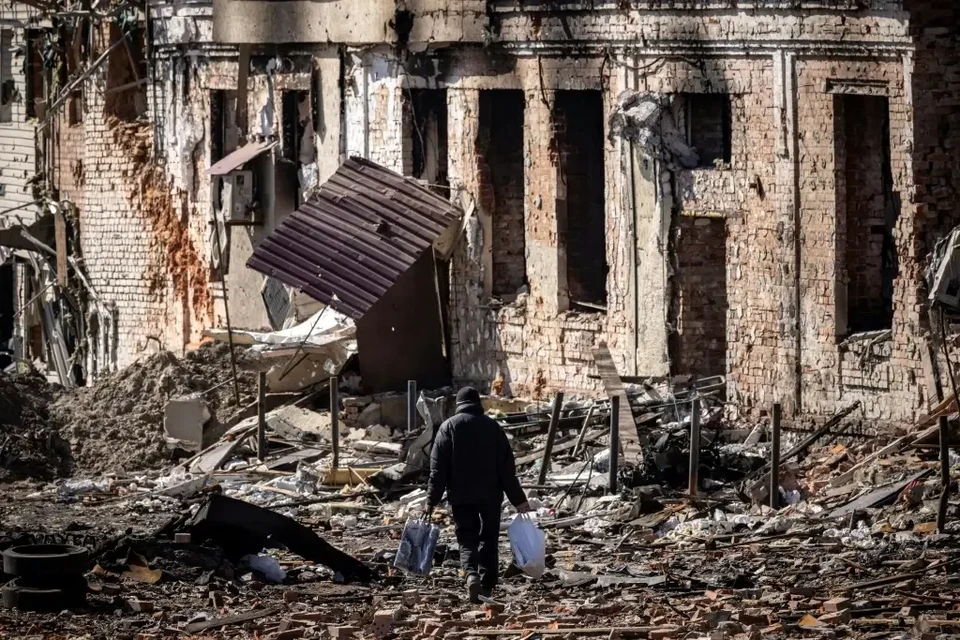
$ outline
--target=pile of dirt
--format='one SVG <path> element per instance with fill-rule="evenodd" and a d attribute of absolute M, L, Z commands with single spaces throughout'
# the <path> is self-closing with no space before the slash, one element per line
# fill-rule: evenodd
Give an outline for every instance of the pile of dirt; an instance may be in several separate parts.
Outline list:
<path fill-rule="evenodd" d="M 129 472 L 157 467 L 169 461 L 163 426 L 164 407 L 169 398 L 202 391 L 211 412 L 211 421 L 225 422 L 239 410 L 234 398 L 229 347 L 222 343 L 207 343 L 180 359 L 170 352 L 158 353 L 88 387 L 64 393 L 50 405 L 50 418 L 71 447 L 76 473 Z M 237 351 L 242 407 L 256 399 L 256 374 L 243 369 L 243 352 Z"/>
<path fill-rule="evenodd" d="M 34 373 L 25 375 L 8 375 L 0 373 L 0 482 L 8 482 L 28 478 L 47 480 L 70 474 L 72 467 L 72 457 L 69 445 L 60 435 L 56 426 L 50 422 L 48 407 L 59 392 L 59 388 L 48 384 L 40 375 Z"/>

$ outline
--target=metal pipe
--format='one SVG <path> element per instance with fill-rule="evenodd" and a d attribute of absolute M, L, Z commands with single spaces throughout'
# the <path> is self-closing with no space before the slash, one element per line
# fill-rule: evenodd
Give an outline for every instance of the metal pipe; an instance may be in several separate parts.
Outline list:
<path fill-rule="evenodd" d="M 618 493 L 618 473 L 619 451 L 619 419 L 620 395 L 613 395 L 611 399 L 610 428 L 609 439 L 609 464 L 608 493 L 612 495 Z"/>
<path fill-rule="evenodd" d="M 942 488 L 939 501 L 938 509 L 937 528 L 942 534 L 945 530 L 950 483 L 949 438 L 948 418 L 943 414 L 939 419 L 939 439 L 940 471 Z"/>
<path fill-rule="evenodd" d="M 564 394 L 563 392 L 557 392 L 554 403 L 545 446 L 538 478 L 538 484 L 545 484 L 550 462 L 552 451 L 558 428 L 560 415 Z"/>
<path fill-rule="evenodd" d="M 699 480 L 698 476 L 699 468 L 700 440 L 700 399 L 696 395 L 691 402 L 690 452 L 689 461 L 689 495 L 695 499 L 698 494 L 698 488 Z"/>
<path fill-rule="evenodd" d="M 331 436 L 332 450 L 332 469 L 336 471 L 339 467 L 339 408 L 338 377 L 332 376 L 329 384 L 330 396 Z"/>
<path fill-rule="evenodd" d="M 225 274 L 227 266 L 224 259 L 219 227 L 219 215 L 215 213 L 215 233 L 218 256 L 219 256 L 219 272 L 224 304 L 225 317 L 230 351 L 230 355 L 231 373 L 233 378 L 235 400 L 237 407 L 241 404 L 233 337 L 230 319 L 227 289 Z"/>
<path fill-rule="evenodd" d="M 267 443 L 265 430 L 266 428 L 265 411 L 266 379 L 266 372 L 262 371 L 258 373 L 258 394 L 257 409 L 258 421 L 257 442 L 258 460 L 263 461 L 267 454 Z"/>
<path fill-rule="evenodd" d="M 418 423 L 416 403 L 417 399 L 417 384 L 415 380 L 408 380 L 407 385 L 407 433 L 409 434 L 414 431 Z"/>
<path fill-rule="evenodd" d="M 782 407 L 780 403 L 775 403 L 773 407 L 772 420 L 772 434 L 771 447 L 769 495 L 769 504 L 772 509 L 779 509 L 779 480 L 781 459 L 780 454 L 781 425 L 782 411 Z"/>

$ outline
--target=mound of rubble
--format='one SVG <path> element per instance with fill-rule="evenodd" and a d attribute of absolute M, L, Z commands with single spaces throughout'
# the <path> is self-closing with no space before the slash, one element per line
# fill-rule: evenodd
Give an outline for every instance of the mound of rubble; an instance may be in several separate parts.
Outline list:
<path fill-rule="evenodd" d="M 164 406 L 171 397 L 193 393 L 203 393 L 213 419 L 222 424 L 239 410 L 235 403 L 228 345 L 208 342 L 180 359 L 170 352 L 160 352 L 90 386 L 62 394 L 50 407 L 50 415 L 53 423 L 59 426 L 61 435 L 69 442 L 77 472 L 126 472 L 157 467 L 169 460 L 163 426 Z M 238 366 L 242 406 L 255 399 L 256 375 L 243 369 L 241 361 Z"/>
<path fill-rule="evenodd" d="M 71 448 L 49 421 L 48 406 L 56 393 L 56 388 L 47 384 L 43 378 L 36 374 L 21 375 L 0 375 L 0 482 L 12 481 L 30 477 L 46 480 L 68 474 L 72 466 Z"/>

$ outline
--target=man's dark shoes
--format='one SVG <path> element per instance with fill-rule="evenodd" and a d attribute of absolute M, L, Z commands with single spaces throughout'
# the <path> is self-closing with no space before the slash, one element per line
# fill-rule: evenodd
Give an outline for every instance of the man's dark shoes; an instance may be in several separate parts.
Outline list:
<path fill-rule="evenodd" d="M 467 578 L 467 589 L 469 601 L 474 604 L 480 604 L 481 586 L 479 576 L 473 575 L 469 575 Z"/>

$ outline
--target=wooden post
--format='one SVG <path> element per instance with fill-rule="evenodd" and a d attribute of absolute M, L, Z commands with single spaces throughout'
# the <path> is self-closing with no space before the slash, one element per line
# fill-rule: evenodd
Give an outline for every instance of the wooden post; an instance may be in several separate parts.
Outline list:
<path fill-rule="evenodd" d="M 334 375 L 330 380 L 329 386 L 330 390 L 331 439 L 332 447 L 332 469 L 335 470 L 339 469 L 339 409 L 338 378 Z"/>
<path fill-rule="evenodd" d="M 545 446 L 538 478 L 538 484 L 543 485 L 546 483 L 546 479 L 549 469 L 551 453 L 557 432 L 564 394 L 563 392 L 557 392 L 554 403 Z"/>
<path fill-rule="evenodd" d="M 610 452 L 609 465 L 608 492 L 611 495 L 618 493 L 618 473 L 619 451 L 619 411 L 621 398 L 618 394 L 610 397 L 611 404 L 609 441 L 609 454 Z"/>
<path fill-rule="evenodd" d="M 409 434 L 413 432 L 418 424 L 418 420 L 416 404 L 417 400 L 417 384 L 415 380 L 408 380 L 407 387 L 407 433 Z"/>
<path fill-rule="evenodd" d="M 773 407 L 772 420 L 771 454 L 770 463 L 769 504 L 772 509 L 779 509 L 779 480 L 781 459 L 780 454 L 781 424 L 782 412 L 781 403 L 775 403 Z"/>
<path fill-rule="evenodd" d="M 939 417 L 939 437 L 940 471 L 942 488 L 939 503 L 937 524 L 937 528 L 940 533 L 945 531 L 950 481 L 949 446 L 949 434 L 948 417 L 944 415 Z"/>
<path fill-rule="evenodd" d="M 700 400 L 695 391 L 691 404 L 690 448 L 689 465 L 689 474 L 688 489 L 690 497 L 696 498 L 698 494 L 698 486 L 699 480 L 698 476 L 699 468 L 700 440 Z"/>
<path fill-rule="evenodd" d="M 267 455 L 266 424 L 265 415 L 266 373 L 262 371 L 258 373 L 258 392 L 257 413 L 258 417 L 257 446 L 258 460 L 263 461 Z"/>

